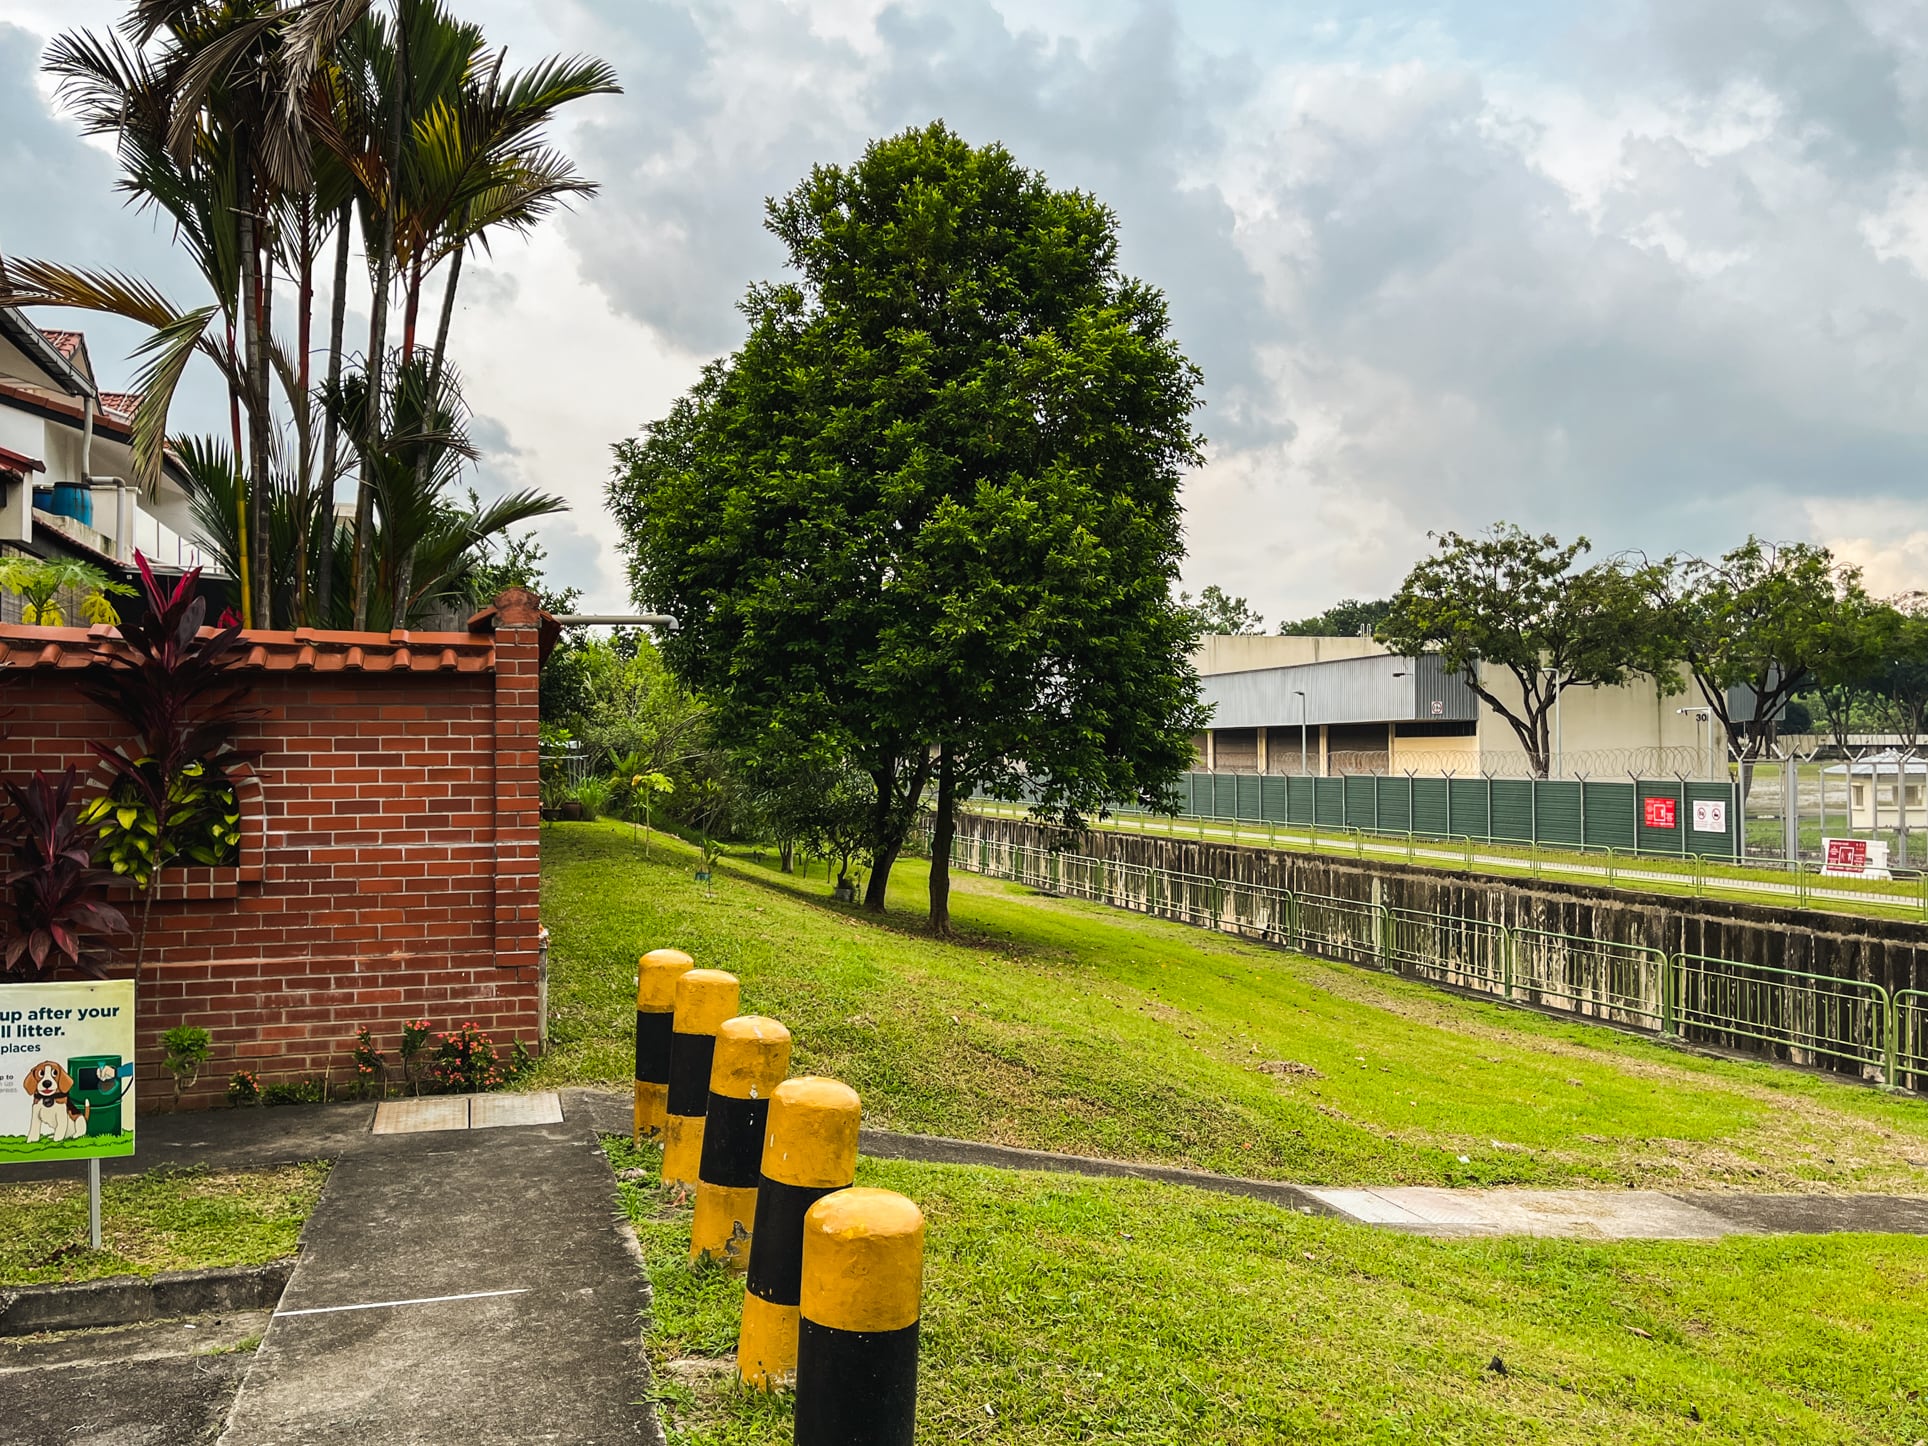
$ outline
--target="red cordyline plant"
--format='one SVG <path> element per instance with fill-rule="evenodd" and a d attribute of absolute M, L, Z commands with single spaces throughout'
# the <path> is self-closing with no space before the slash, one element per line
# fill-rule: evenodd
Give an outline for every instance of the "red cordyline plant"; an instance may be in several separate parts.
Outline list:
<path fill-rule="evenodd" d="M 0 977 L 17 981 L 45 978 L 64 972 L 100 977 L 107 939 L 129 927 L 120 911 L 103 901 L 103 890 L 114 875 L 92 866 L 92 831 L 80 822 L 76 795 L 78 772 L 70 766 L 56 782 L 40 771 L 25 785 L 6 783 L 5 790 L 12 807 L 12 866 L 3 877 L 13 910 L 13 930 L 0 957 Z"/>
<path fill-rule="evenodd" d="M 196 764 L 204 775 L 221 775 L 220 763 L 246 757 L 232 748 L 237 725 L 252 714 L 244 703 L 251 689 L 235 680 L 228 668 L 239 648 L 242 628 L 226 620 L 203 636 L 209 604 L 198 593 L 201 569 L 190 570 L 169 590 L 157 579 L 145 555 L 135 553 L 146 604 L 145 613 L 120 625 L 120 636 L 132 658 L 114 654 L 105 668 L 90 668 L 75 679 L 80 693 L 128 725 L 136 738 L 132 750 L 93 743 L 109 777 L 109 791 L 137 801 L 151 812 L 154 832 L 153 868 L 149 871 L 135 953 L 135 976 L 138 985 L 149 916 L 160 872 L 172 854 L 175 837 L 188 815 L 203 809 L 205 788 L 185 787 Z"/>

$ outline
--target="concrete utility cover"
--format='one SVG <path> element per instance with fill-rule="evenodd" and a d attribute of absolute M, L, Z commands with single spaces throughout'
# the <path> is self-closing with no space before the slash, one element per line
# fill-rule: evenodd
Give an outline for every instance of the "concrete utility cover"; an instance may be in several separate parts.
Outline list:
<path fill-rule="evenodd" d="M 556 1091 L 524 1094 L 485 1094 L 471 1097 L 470 1114 L 470 1128 L 479 1129 L 512 1126 L 561 1124 L 563 1120 L 561 1102 Z"/>
<path fill-rule="evenodd" d="M 1309 1189 L 1308 1193 L 1355 1221 L 1421 1233 L 1444 1235 L 1525 1235 L 1617 1239 L 1713 1239 L 1746 1229 L 1672 1196 L 1656 1192 L 1622 1191 L 1453 1190 L 1419 1187 L 1375 1189 Z"/>
<path fill-rule="evenodd" d="M 382 1102 L 376 1112 L 372 1133 L 379 1135 L 492 1128 L 511 1126 L 560 1124 L 564 1118 L 559 1097 L 553 1090 L 541 1093 L 424 1097 Z"/>

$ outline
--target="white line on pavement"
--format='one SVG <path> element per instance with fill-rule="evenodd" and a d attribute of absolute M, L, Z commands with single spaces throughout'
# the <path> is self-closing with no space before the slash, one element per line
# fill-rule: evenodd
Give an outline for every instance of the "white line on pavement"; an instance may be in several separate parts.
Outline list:
<path fill-rule="evenodd" d="M 528 1293 L 528 1288 L 487 1291 L 390 1301 L 276 1311 L 277 1318 L 328 1313 L 441 1303 Z"/>

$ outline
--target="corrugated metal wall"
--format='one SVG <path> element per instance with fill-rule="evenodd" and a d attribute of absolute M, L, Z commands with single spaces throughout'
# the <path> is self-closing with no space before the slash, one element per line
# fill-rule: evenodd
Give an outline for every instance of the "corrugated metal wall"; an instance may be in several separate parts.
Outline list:
<path fill-rule="evenodd" d="M 1185 776 L 1177 792 L 1182 813 L 1191 816 L 1317 826 L 1486 840 L 1734 857 L 1738 815 L 1733 784 L 1674 780 L 1618 782 L 1352 775 L 1335 777 L 1194 773 Z"/>

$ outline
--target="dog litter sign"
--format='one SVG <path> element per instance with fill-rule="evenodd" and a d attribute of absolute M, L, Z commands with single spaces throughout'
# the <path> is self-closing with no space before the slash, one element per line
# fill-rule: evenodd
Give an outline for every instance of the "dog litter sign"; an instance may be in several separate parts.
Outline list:
<path fill-rule="evenodd" d="M 134 1154 L 134 984 L 128 980 L 0 985 L 0 1164 L 63 1159 L 81 1160 Z"/>

